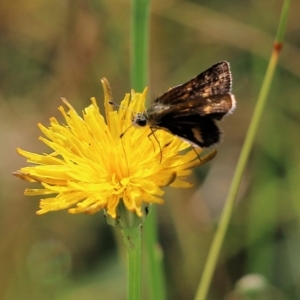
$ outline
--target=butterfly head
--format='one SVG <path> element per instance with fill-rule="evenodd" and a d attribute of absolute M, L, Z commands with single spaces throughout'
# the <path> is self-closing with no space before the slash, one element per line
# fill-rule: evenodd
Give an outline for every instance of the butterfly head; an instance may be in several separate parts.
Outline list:
<path fill-rule="evenodd" d="M 138 113 L 133 117 L 133 121 L 132 122 L 134 126 L 144 127 L 147 125 L 147 121 L 146 114 L 144 112 L 140 112 Z"/>

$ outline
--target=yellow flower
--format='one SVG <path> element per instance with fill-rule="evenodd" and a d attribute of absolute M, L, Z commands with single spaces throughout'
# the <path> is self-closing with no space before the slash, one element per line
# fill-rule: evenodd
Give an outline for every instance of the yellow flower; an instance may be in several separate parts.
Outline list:
<path fill-rule="evenodd" d="M 211 159 L 216 153 L 215 151 L 199 159 L 200 149 L 192 149 L 182 154 L 178 153 L 191 145 L 162 130 L 155 131 L 155 137 L 149 135 L 152 131 L 148 127 L 138 128 L 131 127 L 133 113 L 143 111 L 146 97 L 147 89 L 142 93 L 132 92 L 126 95 L 117 112 L 109 102 L 111 95 L 110 88 L 107 80 L 103 78 L 104 100 L 106 122 L 101 114 L 95 98 L 91 98 L 92 104 L 83 110 L 83 117 L 79 116 L 73 107 L 63 98 L 68 111 L 62 105 L 59 109 L 65 119 L 66 125 L 60 124 L 55 118 L 51 118 L 49 127 L 38 124 L 39 128 L 46 137 L 40 137 L 41 141 L 52 148 L 53 152 L 49 154 L 37 154 L 18 149 L 18 153 L 26 158 L 28 162 L 35 165 L 22 168 L 13 175 L 27 181 L 40 183 L 43 187 L 39 189 L 25 189 L 25 195 L 40 195 L 45 196 L 54 195 L 40 200 L 40 209 L 37 214 L 64 209 L 68 209 L 68 213 L 95 213 L 103 208 L 108 216 L 115 219 L 117 215 L 117 208 L 120 203 L 129 211 L 141 217 L 143 204 L 156 203 L 163 204 L 162 196 L 165 192 L 160 188 L 167 185 L 174 187 L 191 187 L 190 183 L 185 180 L 190 173 L 190 168 L 203 164 Z M 121 139 L 119 136 L 125 132 Z"/>

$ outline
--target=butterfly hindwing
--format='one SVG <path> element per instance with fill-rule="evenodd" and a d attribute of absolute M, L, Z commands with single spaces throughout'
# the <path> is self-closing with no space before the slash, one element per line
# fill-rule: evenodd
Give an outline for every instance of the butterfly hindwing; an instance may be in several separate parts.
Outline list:
<path fill-rule="evenodd" d="M 171 114 L 166 116 L 161 120 L 158 125 L 160 129 L 164 129 L 177 136 L 189 142 L 194 146 L 200 147 L 202 148 L 211 146 L 219 142 L 221 137 L 221 131 L 218 126 L 214 120 L 207 116 L 202 117 L 198 115 L 184 116 L 178 116 L 174 119 Z"/>

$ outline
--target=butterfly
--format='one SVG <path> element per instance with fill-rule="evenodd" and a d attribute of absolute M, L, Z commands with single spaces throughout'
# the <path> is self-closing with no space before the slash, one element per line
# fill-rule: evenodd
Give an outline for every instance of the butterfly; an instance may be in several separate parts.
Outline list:
<path fill-rule="evenodd" d="M 164 130 L 188 142 L 194 147 L 198 147 L 202 148 L 209 147 L 219 142 L 221 138 L 222 132 L 217 123 L 226 115 L 232 113 L 236 106 L 235 96 L 231 93 L 232 85 L 232 77 L 229 62 L 222 61 L 217 63 L 187 82 L 183 84 L 175 86 L 154 100 L 153 104 L 143 112 L 137 113 L 133 118 L 133 125 L 142 127 L 149 126 L 153 134 L 157 130 Z"/>

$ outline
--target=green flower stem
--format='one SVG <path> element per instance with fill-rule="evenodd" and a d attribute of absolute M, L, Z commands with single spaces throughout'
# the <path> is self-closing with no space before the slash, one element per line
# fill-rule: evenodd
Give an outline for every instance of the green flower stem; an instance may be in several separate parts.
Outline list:
<path fill-rule="evenodd" d="M 127 299 L 130 300 L 141 300 L 141 226 L 136 226 L 134 227 L 130 227 L 122 230 L 122 232 L 127 251 L 128 278 L 128 282 Z"/>
<path fill-rule="evenodd" d="M 250 125 L 241 152 L 229 191 L 221 217 L 220 222 L 214 237 L 208 256 L 201 280 L 195 298 L 197 300 L 206 300 L 207 294 L 219 255 L 227 230 L 228 226 L 234 207 L 235 201 L 242 178 L 245 168 L 247 164 L 250 152 L 252 148 L 257 130 L 269 92 L 270 88 L 277 64 L 280 50 L 281 50 L 287 20 L 287 16 L 290 5 L 290 0 L 285 0 L 283 6 L 282 10 L 275 42 L 273 50 L 263 82 L 258 98 Z"/>
<path fill-rule="evenodd" d="M 148 83 L 148 71 L 149 57 L 148 53 L 149 45 L 149 38 L 150 0 L 132 0 L 132 13 L 131 36 L 131 87 L 137 91 L 142 91 Z"/>
<path fill-rule="evenodd" d="M 154 206 L 152 206 L 151 211 L 147 217 L 144 228 L 144 232 L 146 239 L 145 238 L 146 253 L 148 260 L 148 272 L 150 277 L 149 280 L 151 289 L 149 295 L 149 300 L 161 300 L 166 299 L 165 278 L 164 274 L 163 261 L 163 256 L 162 251 L 158 243 L 157 228 L 156 211 Z"/>
<path fill-rule="evenodd" d="M 149 34 L 150 4 L 150 0 L 132 0 L 132 13 L 131 36 L 131 86 L 137 91 L 142 91 L 148 84 L 149 54 Z M 161 300 L 165 299 L 165 294 L 163 270 L 160 257 L 158 253 L 157 232 L 157 227 L 155 215 L 155 207 L 152 207 L 152 212 L 147 218 L 144 234 L 146 245 L 146 252 L 149 280 L 150 299 Z"/>

